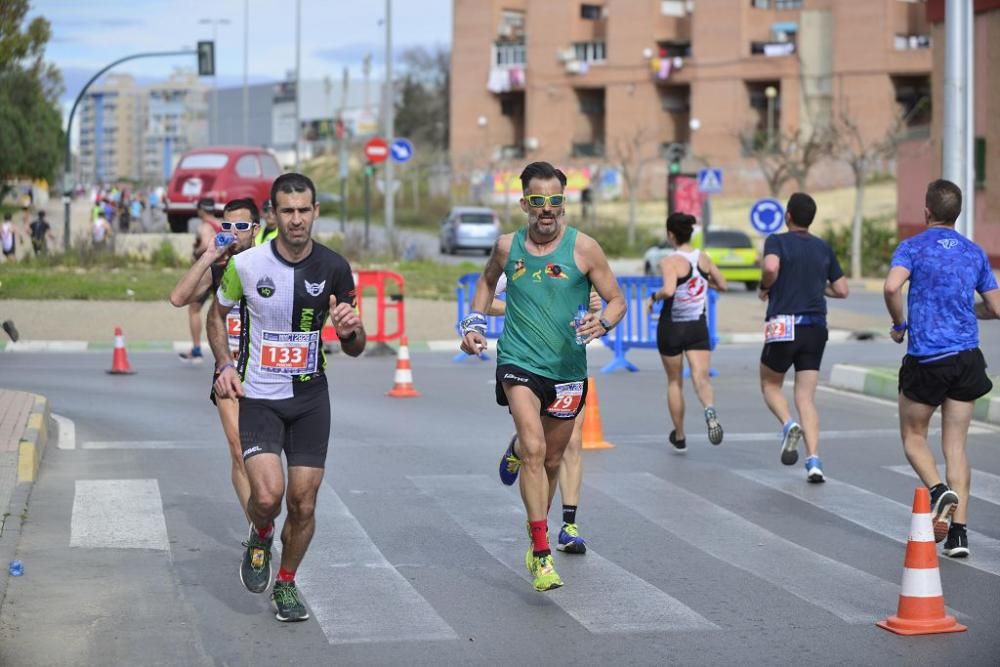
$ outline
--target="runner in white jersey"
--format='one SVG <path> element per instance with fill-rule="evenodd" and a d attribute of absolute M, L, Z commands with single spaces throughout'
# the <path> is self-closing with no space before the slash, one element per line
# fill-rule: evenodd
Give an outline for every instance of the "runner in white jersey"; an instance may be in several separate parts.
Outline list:
<path fill-rule="evenodd" d="M 12 217 L 10 213 L 5 213 L 2 225 L 0 225 L 0 246 L 2 246 L 2 255 L 3 261 L 14 261 L 16 258 L 16 243 L 17 233 L 12 221 Z"/>
<path fill-rule="evenodd" d="M 241 580 L 250 592 L 262 593 L 270 582 L 274 520 L 279 516 L 284 496 L 288 514 L 282 530 L 282 555 L 272 594 L 278 621 L 301 621 L 310 617 L 295 588 L 294 575 L 306 552 L 315 528 L 315 502 L 323 476 L 330 431 L 330 404 L 320 332 L 329 314 L 345 354 L 356 357 L 364 351 L 366 335 L 356 308 L 355 287 L 350 266 L 341 255 L 311 240 L 312 225 L 319 210 L 312 181 L 299 173 L 288 173 L 277 178 L 271 186 L 271 199 L 278 222 L 278 237 L 234 257 L 226 268 L 211 316 L 217 319 L 209 338 L 219 374 L 215 387 L 218 397 L 240 396 L 240 441 L 251 488 L 247 511 L 252 524 L 240 571 Z M 239 359 L 234 361 L 223 324 L 228 313 L 242 298 L 244 302 Z M 284 453 L 288 465 L 287 486 L 280 456 Z"/>
<path fill-rule="evenodd" d="M 683 359 L 687 358 L 696 394 L 703 406 L 709 441 L 715 445 L 721 444 L 723 437 L 723 430 L 714 407 L 714 393 L 709 378 L 711 346 L 707 322 L 706 309 L 709 286 L 723 292 L 727 287 L 726 280 L 708 256 L 691 246 L 690 241 L 696 221 L 692 215 L 676 212 L 668 217 L 666 226 L 668 239 L 676 249 L 674 253 L 661 259 L 662 287 L 651 295 L 647 308 L 651 311 L 655 302 L 665 300 L 657 326 L 657 345 L 668 380 L 668 407 L 674 427 L 667 439 L 679 453 L 687 450 L 684 426 Z"/>

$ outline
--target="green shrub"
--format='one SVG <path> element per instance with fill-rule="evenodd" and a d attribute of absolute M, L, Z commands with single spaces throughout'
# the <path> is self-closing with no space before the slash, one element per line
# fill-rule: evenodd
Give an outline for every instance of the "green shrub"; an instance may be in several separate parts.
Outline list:
<path fill-rule="evenodd" d="M 174 246 L 169 240 L 163 239 L 160 244 L 150 255 L 150 262 L 153 266 L 165 268 L 174 268 L 181 267 L 184 262 L 180 256 L 178 255 Z"/>
<path fill-rule="evenodd" d="M 896 232 L 891 220 L 884 218 L 864 219 L 862 225 L 862 254 L 861 263 L 863 275 L 881 277 L 887 274 L 893 253 L 898 243 Z M 849 225 L 837 230 L 829 229 L 822 236 L 831 246 L 845 272 L 849 272 L 851 264 L 851 229 Z"/>

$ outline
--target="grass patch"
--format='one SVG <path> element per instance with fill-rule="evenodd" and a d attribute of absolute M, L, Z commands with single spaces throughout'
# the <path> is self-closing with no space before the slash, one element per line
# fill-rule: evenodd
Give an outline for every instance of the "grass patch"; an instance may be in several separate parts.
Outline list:
<path fill-rule="evenodd" d="M 93 267 L 89 268 L 60 266 L 41 268 L 26 266 L 5 267 L 0 288 L 0 299 L 55 299 L 165 301 L 171 290 L 183 274 L 185 270 L 136 265 L 122 268 Z"/>

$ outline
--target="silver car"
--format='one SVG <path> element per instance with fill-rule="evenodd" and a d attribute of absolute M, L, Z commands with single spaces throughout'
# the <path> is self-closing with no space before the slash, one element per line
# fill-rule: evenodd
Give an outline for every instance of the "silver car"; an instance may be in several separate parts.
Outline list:
<path fill-rule="evenodd" d="M 442 221 L 439 236 L 439 245 L 441 253 L 452 255 L 461 250 L 479 250 L 489 254 L 501 231 L 499 220 L 492 209 L 485 207 L 454 207 Z"/>

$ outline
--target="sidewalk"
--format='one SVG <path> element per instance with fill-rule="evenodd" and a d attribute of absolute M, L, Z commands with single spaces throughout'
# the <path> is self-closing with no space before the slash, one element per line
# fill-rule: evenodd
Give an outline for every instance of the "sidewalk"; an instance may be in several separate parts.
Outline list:
<path fill-rule="evenodd" d="M 898 396 L 898 387 L 897 368 L 863 366 L 844 364 L 835 364 L 831 372 L 829 383 L 832 387 L 895 401 Z M 993 376 L 994 389 L 990 394 L 976 401 L 972 418 L 1000 425 L 1000 376 Z"/>

